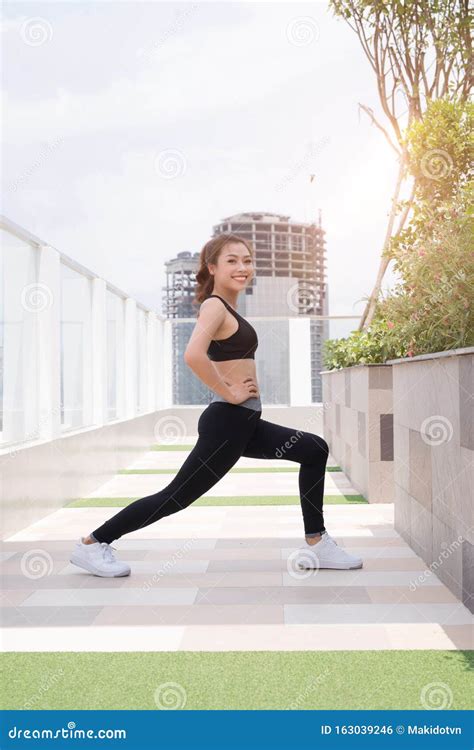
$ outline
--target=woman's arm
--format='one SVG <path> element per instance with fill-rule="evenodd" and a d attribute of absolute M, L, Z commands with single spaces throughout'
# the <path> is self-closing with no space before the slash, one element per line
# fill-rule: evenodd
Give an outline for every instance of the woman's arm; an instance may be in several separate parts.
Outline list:
<path fill-rule="evenodd" d="M 184 353 L 184 361 L 196 375 L 202 381 L 211 389 L 227 400 L 231 400 L 232 394 L 227 383 L 218 372 L 212 361 L 206 356 L 209 344 L 224 321 L 226 311 L 224 306 L 218 298 L 210 298 L 202 302 L 196 324 Z"/>

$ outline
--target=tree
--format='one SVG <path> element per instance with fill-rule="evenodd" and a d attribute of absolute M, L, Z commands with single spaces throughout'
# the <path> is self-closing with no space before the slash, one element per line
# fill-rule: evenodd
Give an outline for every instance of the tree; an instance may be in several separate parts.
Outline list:
<path fill-rule="evenodd" d="M 363 49 L 376 76 L 378 94 L 382 109 L 388 121 L 388 129 L 379 122 L 371 108 L 359 102 L 359 107 L 369 115 L 373 124 L 380 129 L 398 158 L 399 168 L 376 281 L 360 322 L 359 330 L 371 324 L 385 271 L 391 259 L 387 252 L 393 239 L 403 230 L 411 211 L 417 187 L 417 176 L 409 174 L 405 132 L 413 123 L 422 119 L 429 102 L 439 98 L 455 101 L 467 101 L 472 87 L 472 46 L 470 33 L 472 18 L 468 0 L 329 0 L 335 15 L 342 17 L 358 36 Z M 437 153 L 426 152 L 426 161 L 432 163 L 432 169 L 437 169 Z M 406 199 L 400 198 L 405 190 L 410 196 Z"/>

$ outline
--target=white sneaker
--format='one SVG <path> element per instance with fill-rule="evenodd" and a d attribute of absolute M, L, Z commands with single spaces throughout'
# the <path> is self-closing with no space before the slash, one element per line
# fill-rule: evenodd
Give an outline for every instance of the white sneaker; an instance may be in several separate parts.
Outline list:
<path fill-rule="evenodd" d="M 130 567 L 127 563 L 117 560 L 113 551 L 115 548 L 106 543 L 100 543 L 84 544 L 81 538 L 76 545 L 70 559 L 70 562 L 98 576 L 107 577 L 117 577 L 129 575 L 131 571 Z"/>
<path fill-rule="evenodd" d="M 338 546 L 334 539 L 325 531 L 323 533 L 319 542 L 313 545 L 306 542 L 304 547 L 300 548 L 296 563 L 300 569 L 324 568 L 337 569 L 346 569 L 361 568 L 363 565 L 363 560 L 356 556 L 350 554 L 342 548 Z"/>

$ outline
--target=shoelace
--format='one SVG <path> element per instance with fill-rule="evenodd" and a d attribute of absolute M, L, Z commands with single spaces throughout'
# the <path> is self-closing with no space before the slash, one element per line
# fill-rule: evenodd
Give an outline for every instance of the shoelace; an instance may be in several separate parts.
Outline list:
<path fill-rule="evenodd" d="M 101 543 L 101 547 L 103 551 L 103 553 L 104 559 L 108 562 L 114 562 L 116 561 L 114 553 L 112 550 L 117 549 L 106 543 Z"/>

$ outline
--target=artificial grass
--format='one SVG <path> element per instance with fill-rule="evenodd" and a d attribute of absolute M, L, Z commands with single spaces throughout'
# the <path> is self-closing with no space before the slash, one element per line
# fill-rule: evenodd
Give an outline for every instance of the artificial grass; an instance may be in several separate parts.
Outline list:
<path fill-rule="evenodd" d="M 380 651 L 200 652 L 185 651 L 169 652 L 15 652 L 2 654 L 3 679 L 0 694 L 1 710 L 11 710 L 29 708 L 45 710 L 99 709 L 122 710 L 142 709 L 157 710 L 156 696 L 170 683 L 168 698 L 177 700 L 173 707 L 187 709 L 221 709 L 240 710 L 253 709 L 380 710 L 421 710 L 431 708 L 422 702 L 422 694 L 430 695 L 429 684 L 438 685 L 438 697 L 446 696 L 446 710 L 469 710 L 471 706 L 472 672 L 474 651 L 426 650 L 384 650 Z"/>
<path fill-rule="evenodd" d="M 259 496 L 203 496 L 194 502 L 192 506 L 233 506 L 246 505 L 250 506 L 259 505 L 300 505 L 300 498 L 294 495 L 290 496 Z M 135 497 L 123 497 L 81 498 L 71 502 L 66 507 L 125 507 L 140 497 L 140 495 Z M 361 495 L 328 495 L 324 497 L 324 504 L 367 504 L 367 500 Z"/>
<path fill-rule="evenodd" d="M 236 468 L 231 468 L 228 473 L 264 473 L 287 472 L 299 472 L 299 467 L 264 467 L 248 468 L 238 467 Z M 124 469 L 118 470 L 117 474 L 177 474 L 180 469 L 163 468 L 159 469 Z M 342 470 L 338 467 L 327 467 L 326 471 L 330 472 Z"/>

